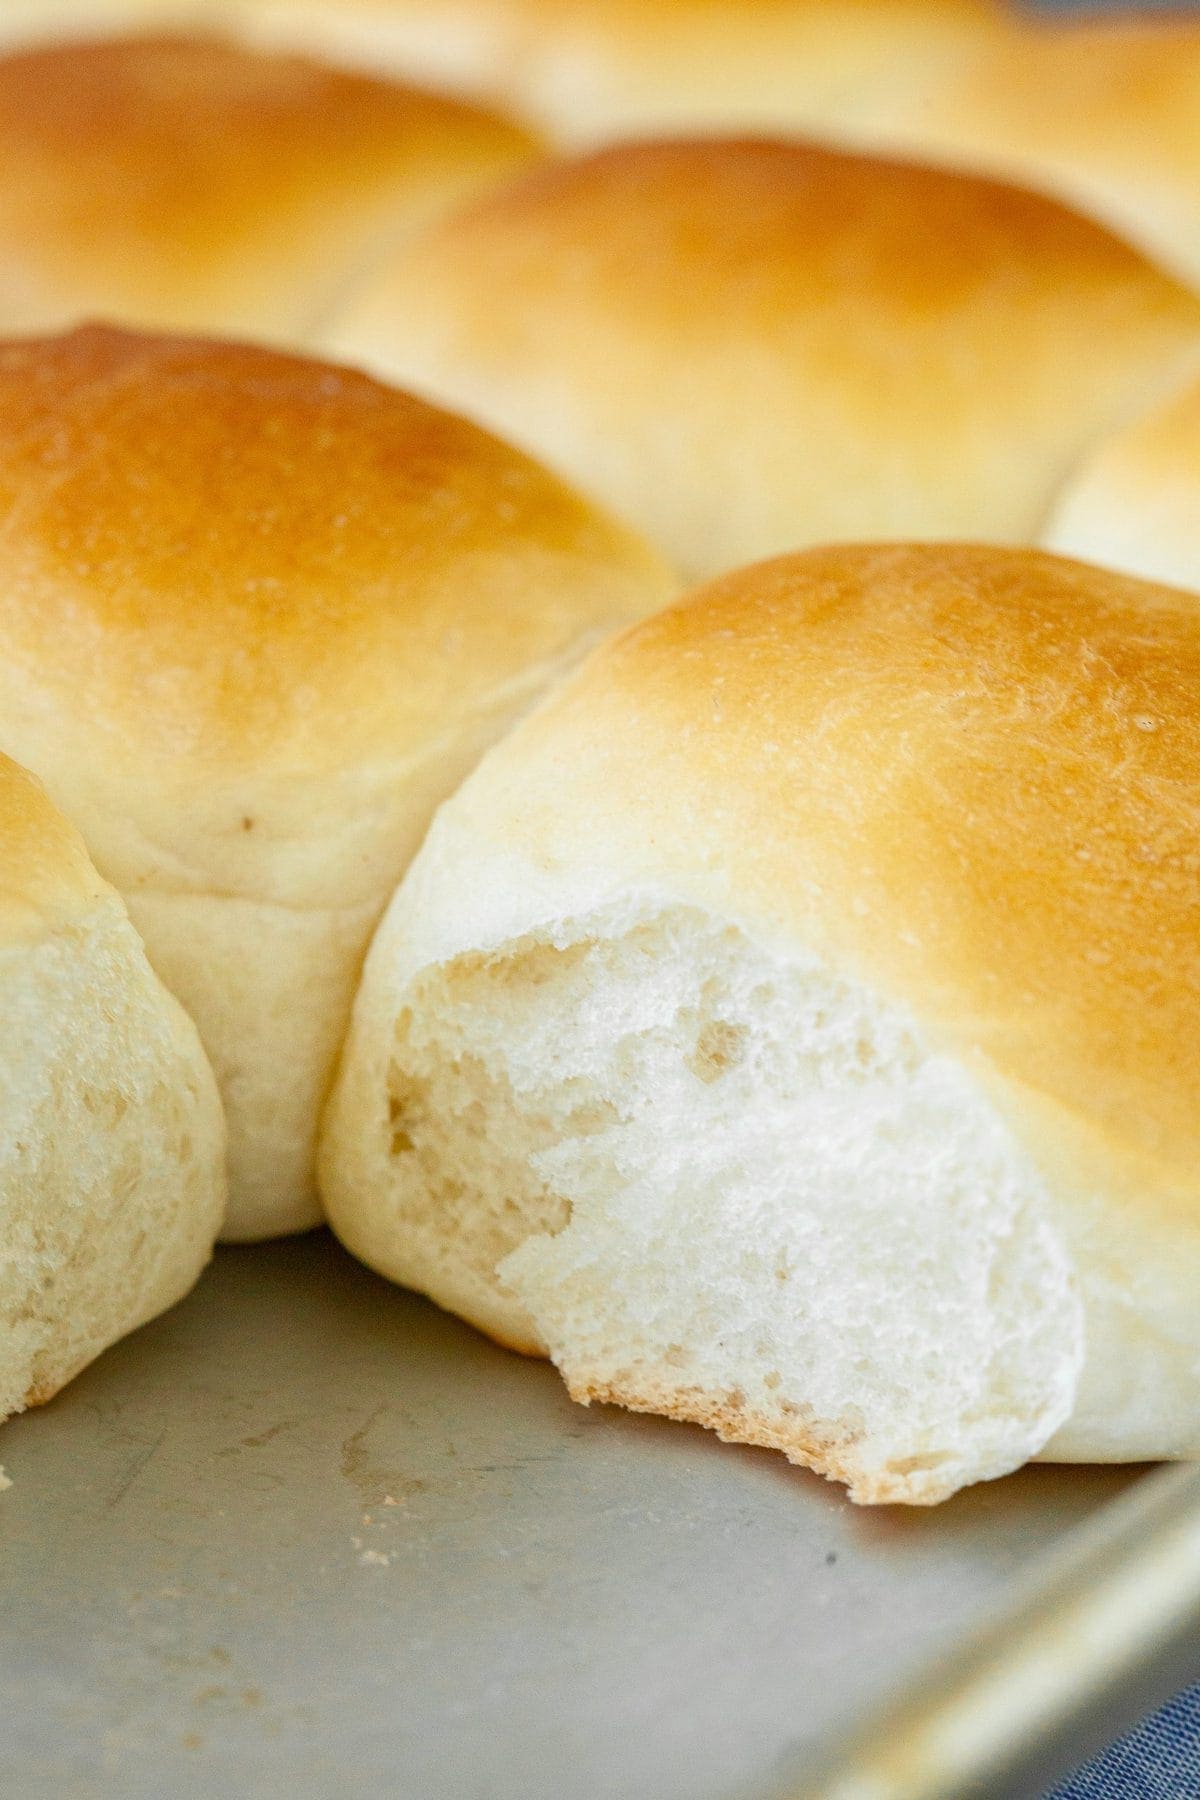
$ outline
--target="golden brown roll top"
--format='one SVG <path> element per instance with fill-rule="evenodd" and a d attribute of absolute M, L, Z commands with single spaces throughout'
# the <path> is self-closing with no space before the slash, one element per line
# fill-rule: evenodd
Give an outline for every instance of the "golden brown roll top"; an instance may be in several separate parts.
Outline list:
<path fill-rule="evenodd" d="M 315 1116 L 342 1033 L 363 946 L 434 809 L 495 737 L 597 636 L 662 602 L 672 583 L 656 557 L 525 458 L 470 425 L 350 372 L 241 346 L 95 330 L 3 346 L 0 362 L 0 743 L 36 770 L 84 834 L 101 869 L 124 893 L 158 970 L 196 1017 L 221 1083 L 231 1125 L 232 1234 L 252 1237 L 314 1221 L 311 1161 Z"/>
<path fill-rule="evenodd" d="M 526 132 L 504 118 L 453 99 L 287 57 L 257 54 L 214 39 L 166 35 L 32 47 L 0 58 L 0 332 L 39 330 L 97 315 L 137 323 L 246 333 L 277 341 L 302 341 L 352 281 L 407 233 L 533 158 L 536 145 Z"/>
<path fill-rule="evenodd" d="M 1040 195 L 946 172 L 765 139 L 624 145 L 536 170 L 431 229 L 365 284 L 327 334 L 333 351 L 463 409 L 528 447 L 649 532 L 683 568 L 704 574 L 772 552 L 834 538 L 964 536 L 1030 540 L 1079 453 L 1198 354 L 1200 300 L 1105 230 Z"/>
<path fill-rule="evenodd" d="M 0 1418 L 49 1397 L 108 1344 L 182 1296 L 210 1256 L 224 1205 L 224 1125 L 213 1079 L 193 1026 L 154 976 L 118 895 L 97 874 L 78 835 L 28 774 L 0 755 Z"/>
<path fill-rule="evenodd" d="M 1192 18 L 1159 16 L 1028 21 L 990 47 L 952 79 L 932 85 L 924 94 L 898 90 L 880 129 L 888 139 L 954 162 L 996 172 L 1056 194 L 1102 220 L 1192 282 L 1200 278 L 1200 28 Z"/>
<path fill-rule="evenodd" d="M 229 23 L 275 44 L 310 48 L 361 66 L 410 73 L 513 104 L 562 139 L 576 142 L 651 130 L 748 128 L 836 132 L 868 130 L 898 95 L 925 95 L 1015 28 L 1007 7 L 984 0 L 656 0 L 648 6 L 641 0 L 231 0 Z"/>
<path fill-rule="evenodd" d="M 326 1125 L 321 1165 L 331 1222 L 364 1259 L 526 1348 L 548 1348 L 576 1393 L 699 1420 L 849 1480 L 858 1498 L 930 1500 L 1038 1454 L 1100 1461 L 1198 1452 L 1196 1282 L 1200 1274 L 1200 610 L 1194 597 L 1025 550 L 902 546 L 823 549 L 737 573 L 619 637 L 491 754 L 440 815 L 375 938 Z"/>

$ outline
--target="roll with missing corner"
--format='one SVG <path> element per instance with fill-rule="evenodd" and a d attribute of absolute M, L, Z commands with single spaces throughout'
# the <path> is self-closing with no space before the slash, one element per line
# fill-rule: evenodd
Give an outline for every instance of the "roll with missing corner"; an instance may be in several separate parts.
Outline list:
<path fill-rule="evenodd" d="M 101 871 L 123 892 L 157 971 L 195 1017 L 219 1081 L 230 1125 L 230 1236 L 249 1239 L 313 1224 L 321 1217 L 312 1179 L 316 1126 L 369 936 L 434 811 L 490 744 L 598 637 L 664 602 L 674 583 L 655 555 L 525 458 L 467 423 L 344 370 L 241 346 L 95 330 L 0 347 L 0 744 L 34 770 L 82 832 Z"/>
<path fill-rule="evenodd" d="M 1194 597 L 1031 551 L 906 545 L 818 550 L 737 573 L 617 638 L 497 748 L 441 812 L 375 938 L 323 1133 L 321 1172 L 331 1223 L 355 1254 L 513 1345 L 553 1356 L 574 1395 L 694 1420 L 847 1481 L 855 1500 L 929 1503 L 1032 1459 L 1123 1460 L 1200 1454 L 1200 610 Z"/>
<path fill-rule="evenodd" d="M 96 316 L 134 324 L 240 333 L 275 342 L 302 343 L 353 283 L 410 232 L 532 160 L 538 149 L 528 132 L 495 113 L 419 89 L 326 68 L 296 57 L 261 55 L 212 38 L 177 35 L 42 45 L 0 57 L 0 332 L 48 330 Z"/>
<path fill-rule="evenodd" d="M 1032 542 L 1060 483 L 1085 448 L 1200 357 L 1200 299 L 1101 227 L 1044 197 L 987 181 L 795 143 L 699 139 L 618 147 L 532 171 L 424 233 L 366 283 L 325 336 L 332 352 L 460 408 L 530 449 L 645 530 L 685 570 L 699 577 L 778 551 L 844 538 L 961 536 Z"/>
<path fill-rule="evenodd" d="M 216 1088 L 194 1027 L 154 975 L 120 898 L 98 875 L 79 836 L 28 774 L 0 756 L 0 1367 L 0 1418 L 48 1399 L 106 1346 L 177 1300 L 188 1290 L 209 1258 L 224 1204 L 224 1128 Z"/>

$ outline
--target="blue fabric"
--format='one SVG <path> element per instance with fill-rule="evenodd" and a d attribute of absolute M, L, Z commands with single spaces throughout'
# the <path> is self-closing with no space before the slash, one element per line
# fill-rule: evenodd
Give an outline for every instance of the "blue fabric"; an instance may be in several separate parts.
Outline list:
<path fill-rule="evenodd" d="M 1200 1800 L 1200 1685 L 1185 1692 L 1121 1738 L 1065 1782 L 1054 1788 L 1047 1800 Z"/>

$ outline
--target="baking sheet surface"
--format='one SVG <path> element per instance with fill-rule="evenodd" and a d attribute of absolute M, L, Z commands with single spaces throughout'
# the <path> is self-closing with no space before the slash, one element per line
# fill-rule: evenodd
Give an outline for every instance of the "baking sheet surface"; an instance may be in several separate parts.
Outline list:
<path fill-rule="evenodd" d="M 322 1235 L 222 1253 L 184 1305 L 107 1354 L 49 1406 L 3 1427 L 0 1456 L 15 1485 L 0 1496 L 4 1589 L 0 1641 L 3 1790 L 28 1800 L 178 1800 L 225 1795 L 258 1800 L 775 1800 L 819 1737 L 843 1725 L 1000 1603 L 1032 1558 L 1139 1472 L 1040 1468 L 966 1493 L 935 1511 L 855 1510 L 837 1489 L 767 1452 L 724 1446 L 699 1429 L 570 1403 L 552 1369 L 500 1350 L 430 1305 L 375 1278 Z"/>

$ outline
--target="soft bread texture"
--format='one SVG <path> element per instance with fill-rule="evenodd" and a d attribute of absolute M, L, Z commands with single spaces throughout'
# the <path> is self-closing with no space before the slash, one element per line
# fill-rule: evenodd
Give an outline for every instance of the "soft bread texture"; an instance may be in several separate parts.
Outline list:
<path fill-rule="evenodd" d="M 227 1235 L 246 1239 L 310 1225 L 320 1218 L 312 1171 L 316 1125 L 369 936 L 432 813 L 484 751 L 595 638 L 664 602 L 675 584 L 654 555 L 525 458 L 465 422 L 346 371 L 243 346 L 92 330 L 0 348 L 0 743 L 38 773 L 84 835 L 101 871 L 123 892 L 157 971 L 197 1020 L 229 1113 L 231 1190 Z"/>
<path fill-rule="evenodd" d="M 271 43 L 303 46 L 360 66 L 411 73 L 514 104 L 562 140 L 577 143 L 647 131 L 747 128 L 839 134 L 868 132 L 902 93 L 910 104 L 949 81 L 990 46 L 1016 30 L 1006 7 L 983 0 L 653 0 L 369 0 L 232 0 L 229 21 Z"/>
<path fill-rule="evenodd" d="M 1159 17 L 1033 21 L 987 48 L 957 76 L 931 85 L 922 93 L 896 89 L 891 110 L 880 115 L 879 129 L 884 138 L 970 166 L 995 171 L 1055 193 L 1106 222 L 1193 283 L 1200 281 L 1200 26 L 1194 19 Z"/>
<path fill-rule="evenodd" d="M 1101 444 L 1066 486 L 1047 525 L 1044 540 L 1046 547 L 1155 580 L 1200 591 L 1200 384 L 1189 382 L 1182 390 Z"/>
<path fill-rule="evenodd" d="M 188 1290 L 209 1258 L 224 1204 L 224 1127 L 215 1085 L 193 1025 L 153 974 L 119 897 L 97 874 L 78 835 L 24 770 L 0 756 L 0 1330 L 0 1417 L 46 1400 L 108 1345 L 176 1301 Z"/>
<path fill-rule="evenodd" d="M 441 813 L 374 939 L 322 1136 L 321 1173 L 330 1221 L 352 1252 L 520 1349 L 550 1353 L 575 1395 L 692 1419 L 847 1481 L 856 1500 L 929 1503 L 1032 1458 L 1121 1460 L 1200 1454 L 1200 1124 L 1200 614 L 1194 597 L 1035 552 L 950 545 L 818 550 L 737 573 L 615 640 L 491 754 Z"/>
<path fill-rule="evenodd" d="M 268 341 L 302 342 L 376 260 L 429 220 L 532 160 L 537 148 L 527 132 L 500 116 L 452 99 L 283 56 L 267 56 L 204 37 L 160 36 L 50 45 L 0 57 L 0 332 L 52 329 L 96 315 L 131 323 L 247 334 Z"/>
<path fill-rule="evenodd" d="M 763 139 L 627 145 L 538 169 L 435 226 L 366 282 L 326 335 L 333 353 L 445 400 L 522 443 L 647 531 L 684 570 L 701 577 L 764 555 L 836 538 L 965 536 L 1031 542 L 1057 489 L 1083 449 L 1197 360 L 1200 300 L 1105 230 L 1037 194 L 947 172 Z"/>

